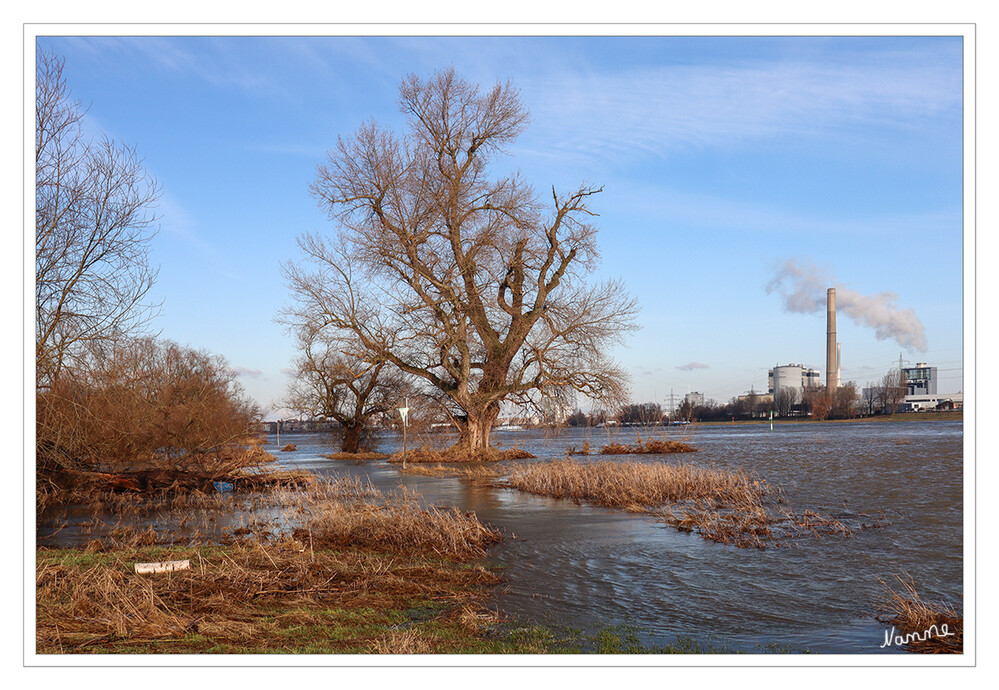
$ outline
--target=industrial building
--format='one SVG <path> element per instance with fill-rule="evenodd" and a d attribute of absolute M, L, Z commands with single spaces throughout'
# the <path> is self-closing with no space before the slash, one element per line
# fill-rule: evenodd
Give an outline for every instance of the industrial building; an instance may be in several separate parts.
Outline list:
<path fill-rule="evenodd" d="M 768 393 L 775 396 L 781 389 L 790 388 L 796 392 L 796 401 L 800 401 L 803 391 L 810 388 L 818 388 L 820 384 L 820 373 L 817 369 L 807 368 L 800 364 L 789 364 L 781 366 L 776 366 L 768 371 Z"/>
<path fill-rule="evenodd" d="M 684 402 L 692 406 L 704 406 L 704 394 L 696 391 L 685 394 Z"/>
<path fill-rule="evenodd" d="M 931 396 L 937 394 L 937 367 L 931 367 L 924 363 L 917 363 L 915 367 L 903 368 L 902 372 L 905 379 L 908 391 L 906 396 Z"/>
<path fill-rule="evenodd" d="M 930 410 L 946 409 L 959 410 L 963 409 L 963 393 L 958 393 L 954 394 L 923 394 L 907 395 L 900 407 L 901 411 L 909 411 L 914 412 Z"/>

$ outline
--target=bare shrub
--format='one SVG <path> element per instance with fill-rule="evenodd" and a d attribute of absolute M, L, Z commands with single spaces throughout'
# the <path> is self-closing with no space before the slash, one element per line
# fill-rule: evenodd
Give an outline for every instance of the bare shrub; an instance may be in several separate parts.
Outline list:
<path fill-rule="evenodd" d="M 112 472 L 149 469 L 220 477 L 266 461 L 270 457 L 252 441 L 260 415 L 256 405 L 246 398 L 234 372 L 221 357 L 151 338 L 115 340 L 93 351 L 89 369 L 64 376 L 37 395 L 37 438 L 38 468 L 43 474 L 61 470 Z"/>

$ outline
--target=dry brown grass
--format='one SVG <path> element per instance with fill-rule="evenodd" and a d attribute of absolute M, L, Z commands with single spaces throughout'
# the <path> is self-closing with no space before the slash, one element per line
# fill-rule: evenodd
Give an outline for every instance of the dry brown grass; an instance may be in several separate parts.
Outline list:
<path fill-rule="evenodd" d="M 131 544 L 177 541 L 186 535 L 197 534 L 206 539 L 225 540 L 226 529 L 239 536 L 253 533 L 263 538 L 293 534 L 308 537 L 311 548 L 340 547 L 376 548 L 385 551 L 424 551 L 451 558 L 466 559 L 483 555 L 488 546 L 501 540 L 501 534 L 480 523 L 473 513 L 419 506 L 415 497 L 402 492 L 384 494 L 368 484 L 351 477 L 318 478 L 304 473 L 309 482 L 291 481 L 274 485 L 267 491 L 222 494 L 218 492 L 178 492 L 171 495 L 158 495 L 110 493 L 93 497 L 88 504 L 93 516 L 89 523 L 76 524 L 81 533 L 92 534 L 108 546 L 123 547 Z M 161 526 L 158 534 L 138 525 L 151 521 Z M 227 528 L 218 526 L 224 520 Z"/>
<path fill-rule="evenodd" d="M 502 472 L 493 466 L 481 463 L 460 463 L 442 464 L 418 463 L 409 465 L 401 471 L 406 473 L 424 476 L 459 478 L 468 481 L 490 481 L 502 476 Z"/>
<path fill-rule="evenodd" d="M 532 454 L 516 447 L 507 449 L 490 448 L 484 451 L 476 452 L 457 446 L 441 449 L 426 445 L 417 449 L 409 450 L 405 453 L 405 460 L 407 464 L 477 463 L 534 458 Z M 388 462 L 395 464 L 403 464 L 403 452 L 399 451 L 389 458 Z"/>
<path fill-rule="evenodd" d="M 436 650 L 433 641 L 425 634 L 418 630 L 407 629 L 405 630 L 392 630 L 374 641 L 372 652 L 382 654 L 421 654 L 432 653 Z"/>
<path fill-rule="evenodd" d="M 483 556 L 487 547 L 501 539 L 500 533 L 480 523 L 474 514 L 420 506 L 415 497 L 402 492 L 384 494 L 368 484 L 346 477 L 283 485 L 269 491 L 242 495 L 190 492 L 151 500 L 149 495 L 113 494 L 94 511 L 107 511 L 126 523 L 135 515 L 180 516 L 199 529 L 242 509 L 247 520 L 211 545 L 198 538 L 187 540 L 188 546 L 161 546 L 173 536 L 153 529 L 95 523 L 96 538 L 85 549 L 39 550 L 36 571 L 38 652 L 125 651 L 129 650 L 186 652 L 215 651 L 280 651 L 285 647 L 358 652 L 416 650 L 386 630 L 391 618 L 419 601 L 443 603 L 448 612 L 464 615 L 465 606 L 477 610 L 481 589 L 499 580 L 483 567 L 456 564 Z M 134 562 L 191 560 L 191 569 L 157 577 L 134 574 Z M 472 622 L 459 619 L 453 625 L 474 632 Z M 430 651 L 440 652 L 449 643 L 437 640 Z M 262 511 L 278 518 L 258 519 Z"/>
<path fill-rule="evenodd" d="M 651 438 L 643 440 L 639 437 L 633 445 L 617 443 L 608 444 L 601 448 L 600 453 L 606 455 L 637 454 L 661 454 L 694 452 L 698 449 L 680 441 L 667 439 L 657 439 Z"/>
<path fill-rule="evenodd" d="M 387 459 L 391 456 L 382 453 L 367 451 L 360 451 L 355 453 L 341 452 L 323 454 L 322 457 L 333 460 L 347 460 L 357 462 L 372 460 L 380 460 Z"/>
<path fill-rule="evenodd" d="M 459 567 L 443 561 L 394 558 L 357 550 L 335 551 L 311 550 L 295 539 L 243 542 L 226 547 L 173 547 L 167 550 L 139 546 L 113 551 L 38 551 L 36 566 L 37 619 L 36 638 L 38 653 L 123 652 L 206 652 L 285 651 L 290 647 L 333 652 L 440 652 L 439 646 L 414 646 L 386 629 L 415 601 L 440 602 L 449 610 L 475 609 L 485 587 L 497 584 L 497 577 L 481 567 Z M 190 559 L 192 569 L 166 575 L 137 575 L 132 563 L 168 557 Z"/>
<path fill-rule="evenodd" d="M 753 503 L 772 490 L 769 486 L 740 470 L 732 472 L 678 464 L 603 461 L 591 463 L 583 463 L 570 460 L 558 460 L 549 462 L 518 465 L 511 473 L 507 481 L 512 487 L 531 493 L 559 498 L 586 500 L 601 506 L 640 510 L 695 499 L 710 499 L 725 503 Z"/>
<path fill-rule="evenodd" d="M 483 556 L 487 547 L 502 540 L 500 533 L 482 524 L 473 513 L 464 513 L 454 508 L 442 509 L 431 507 L 421 508 L 413 497 L 398 494 L 383 500 L 346 501 L 321 499 L 308 502 L 304 511 L 304 526 L 295 531 L 296 537 L 327 547 L 357 546 L 388 551 L 428 551 L 443 556 L 464 560 Z"/>
<path fill-rule="evenodd" d="M 297 450 L 297 446 L 295 444 L 289 443 L 280 450 L 283 452 L 292 452 Z"/>
<path fill-rule="evenodd" d="M 513 469 L 506 482 L 511 487 L 534 494 L 588 502 L 602 506 L 652 514 L 681 531 L 695 532 L 707 539 L 740 547 L 764 548 L 769 545 L 785 545 L 787 540 L 801 537 L 836 534 L 848 536 L 854 531 L 841 521 L 808 511 L 798 515 L 783 507 L 784 495 L 783 490 L 741 470 L 730 471 L 679 464 L 604 461 L 584 464 L 570 459 L 521 465 Z"/>
<path fill-rule="evenodd" d="M 938 653 L 963 653 L 963 618 L 954 607 L 941 603 L 923 601 L 916 590 L 912 577 L 907 575 L 896 575 L 900 591 L 894 589 L 882 580 L 885 590 L 881 600 L 877 603 L 879 621 L 897 628 L 897 633 L 903 636 L 914 634 L 913 640 L 904 647 L 913 652 L 933 654 Z M 948 634 L 943 637 L 944 625 Z"/>

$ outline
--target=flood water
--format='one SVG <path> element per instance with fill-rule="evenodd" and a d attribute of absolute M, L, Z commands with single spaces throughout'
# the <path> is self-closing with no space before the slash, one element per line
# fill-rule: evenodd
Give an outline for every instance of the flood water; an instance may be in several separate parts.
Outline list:
<path fill-rule="evenodd" d="M 963 438 L 961 422 L 778 424 L 771 433 L 768 425 L 702 426 L 669 433 L 699 448 L 695 454 L 660 456 L 586 456 L 581 461 L 614 460 L 683 462 L 723 469 L 743 469 L 784 488 L 788 506 L 797 512 L 809 510 L 859 524 L 866 515 L 886 517 L 891 524 L 842 536 L 803 537 L 786 547 L 749 550 L 709 541 L 693 533 L 681 533 L 651 517 L 529 495 L 515 490 L 474 485 L 459 479 L 405 475 L 381 460 L 359 464 L 325 459 L 318 435 L 282 433 L 281 444 L 296 443 L 295 452 L 280 452 L 272 435 L 268 448 L 286 467 L 363 477 L 385 492 L 404 486 L 430 504 L 473 512 L 484 522 L 504 532 L 505 541 L 490 549 L 489 562 L 502 567 L 503 584 L 489 604 L 517 621 L 567 626 L 591 633 L 610 625 L 628 624 L 646 644 L 664 645 L 686 636 L 713 650 L 760 652 L 775 644 L 779 650 L 824 653 L 904 653 L 894 647 L 882 647 L 886 628 L 874 618 L 874 606 L 884 590 L 878 579 L 893 583 L 895 574 L 911 574 L 922 598 L 963 605 Z M 633 441 L 636 430 L 569 429 L 556 434 L 533 430 L 493 432 L 493 443 L 528 450 L 542 460 L 564 457 L 565 447 Z M 390 453 L 398 447 L 396 438 L 384 438 L 380 449 Z M 44 519 L 39 525 L 40 542 L 45 532 Z M 72 540 L 72 530 L 56 538 Z"/>

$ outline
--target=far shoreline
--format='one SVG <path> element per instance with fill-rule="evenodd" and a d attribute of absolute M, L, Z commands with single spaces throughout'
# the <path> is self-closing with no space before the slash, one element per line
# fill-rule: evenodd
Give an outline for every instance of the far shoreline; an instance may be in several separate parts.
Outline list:
<path fill-rule="evenodd" d="M 961 411 L 929 412 L 914 412 L 898 413 L 891 415 L 881 415 L 861 416 L 850 418 L 818 420 L 808 417 L 784 418 L 774 418 L 772 422 L 776 425 L 810 423 L 828 423 L 889 422 L 936 421 L 963 421 L 963 410 Z M 744 420 L 716 420 L 691 423 L 698 425 L 769 425 L 771 421 L 767 418 Z"/>

